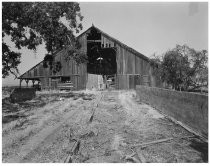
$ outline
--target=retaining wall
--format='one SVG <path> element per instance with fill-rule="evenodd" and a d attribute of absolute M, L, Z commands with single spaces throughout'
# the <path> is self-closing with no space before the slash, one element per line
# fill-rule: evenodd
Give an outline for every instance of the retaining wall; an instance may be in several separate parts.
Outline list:
<path fill-rule="evenodd" d="M 10 96 L 11 102 L 22 102 L 28 100 L 30 100 L 34 98 L 36 94 L 35 92 L 35 88 L 15 88 L 12 92 Z"/>
<path fill-rule="evenodd" d="M 175 91 L 164 89 L 152 87 L 140 86 L 136 86 L 137 97 L 138 96 L 140 100 L 154 107 L 164 114 L 173 118 L 178 121 L 179 121 L 185 125 L 201 135 L 206 138 L 208 138 L 208 96 L 206 95 L 184 92 Z"/>

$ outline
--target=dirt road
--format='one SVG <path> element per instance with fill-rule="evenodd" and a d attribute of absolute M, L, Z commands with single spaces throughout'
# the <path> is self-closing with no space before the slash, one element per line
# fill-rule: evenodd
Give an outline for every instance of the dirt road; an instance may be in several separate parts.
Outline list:
<path fill-rule="evenodd" d="M 3 101 L 3 127 L 2 134 L 3 152 L 2 157 L 4 162 L 64 162 L 68 156 L 71 156 L 71 162 L 152 162 L 207 162 L 207 153 L 206 144 L 196 137 L 188 138 L 184 136 L 194 136 L 180 126 L 175 124 L 171 121 L 159 113 L 158 111 L 143 103 L 139 103 L 134 91 L 127 92 L 123 91 L 89 92 L 83 91 L 67 94 L 48 94 L 40 93 L 34 100 L 20 104 L 12 105 Z M 168 138 L 173 138 L 171 140 L 155 144 L 148 145 L 143 147 L 135 145 Z M 72 153 L 72 147 L 74 147 L 76 141 L 80 141 L 76 153 Z"/>

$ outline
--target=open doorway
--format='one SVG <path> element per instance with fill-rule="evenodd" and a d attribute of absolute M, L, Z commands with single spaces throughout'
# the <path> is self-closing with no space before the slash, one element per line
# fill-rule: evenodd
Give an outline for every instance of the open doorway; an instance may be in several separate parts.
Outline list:
<path fill-rule="evenodd" d="M 115 77 L 117 73 L 116 53 L 116 49 L 115 47 L 111 47 L 109 43 L 103 44 L 102 45 L 101 38 L 101 33 L 99 32 L 94 28 L 92 28 L 90 32 L 87 36 L 87 51 L 88 59 L 87 70 L 88 74 L 91 74 L 96 76 L 98 80 L 98 77 L 100 77 L 104 80 L 101 82 L 105 85 L 93 85 L 99 87 L 103 87 L 103 89 L 109 88 L 110 87 L 114 88 L 115 86 Z M 91 79 L 94 79 L 94 77 L 91 77 Z M 87 80 L 90 81 L 92 80 Z"/>

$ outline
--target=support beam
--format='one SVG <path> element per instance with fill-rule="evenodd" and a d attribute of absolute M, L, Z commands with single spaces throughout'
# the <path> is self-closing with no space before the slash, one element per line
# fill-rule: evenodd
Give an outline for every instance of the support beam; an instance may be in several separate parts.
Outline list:
<path fill-rule="evenodd" d="M 22 79 L 20 79 L 20 82 L 19 87 L 21 88 Z"/>
<path fill-rule="evenodd" d="M 32 80 L 33 86 L 34 88 L 34 84 L 36 80 Z"/>
<path fill-rule="evenodd" d="M 25 79 L 25 81 L 27 85 L 28 88 L 28 84 L 29 80 Z"/>

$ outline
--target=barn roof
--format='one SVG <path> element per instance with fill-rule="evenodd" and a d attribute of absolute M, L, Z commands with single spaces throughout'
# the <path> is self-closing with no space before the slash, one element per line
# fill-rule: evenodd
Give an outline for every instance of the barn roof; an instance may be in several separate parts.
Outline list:
<path fill-rule="evenodd" d="M 140 53 L 134 49 L 130 47 L 116 39 L 112 37 L 98 28 L 93 25 L 92 26 L 75 38 L 78 38 L 85 34 L 86 33 L 91 29 L 94 28 L 98 31 L 104 36 L 110 40 L 116 43 L 127 50 L 139 57 L 149 62 L 150 60 L 149 58 L 144 55 Z M 18 79 L 22 77 L 24 74 L 33 69 L 43 62 L 43 60 L 28 70 L 20 76 L 19 75 Z M 55 55 L 64 49 L 60 49 L 62 50 L 58 50 L 53 53 Z"/>
<path fill-rule="evenodd" d="M 93 25 L 85 31 L 77 37 L 77 38 L 83 35 L 88 32 L 91 28 L 94 28 L 99 31 L 102 35 L 106 37 L 110 40 L 111 40 L 127 50 L 131 52 L 137 56 L 147 61 L 150 61 L 150 59 L 144 55 L 140 53 L 134 49 L 130 47 L 116 39 L 112 37 L 98 28 Z"/>

